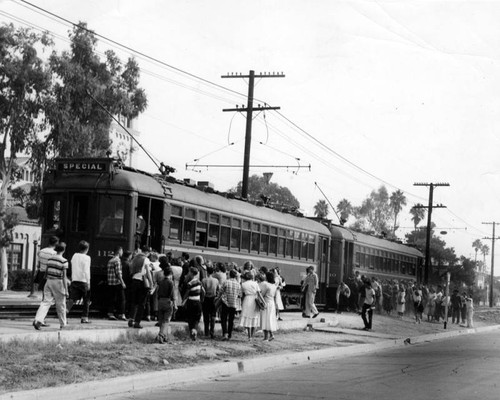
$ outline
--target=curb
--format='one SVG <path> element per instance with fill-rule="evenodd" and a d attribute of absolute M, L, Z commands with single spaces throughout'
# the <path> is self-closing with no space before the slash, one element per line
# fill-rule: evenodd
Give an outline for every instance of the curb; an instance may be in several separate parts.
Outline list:
<path fill-rule="evenodd" d="M 107 342 L 119 339 L 124 336 L 132 335 L 137 336 L 154 333 L 158 333 L 159 328 L 154 326 L 149 326 L 139 330 L 123 326 L 123 327 L 95 329 L 70 329 L 43 331 L 35 331 L 19 333 L 0 334 L 0 343 L 6 343 L 17 340 L 27 340 L 43 342 L 73 343 L 82 340 L 96 343 L 99 342 Z M 281 322 L 279 327 L 282 331 L 302 329 L 308 325 L 307 321 L 301 320 L 289 320 Z M 170 324 L 171 333 L 186 331 L 188 324 L 181 322 L 179 323 L 175 322 Z M 308 323 L 315 327 L 334 326 L 338 324 L 338 320 L 335 317 L 323 322 Z M 220 325 L 216 325 L 215 332 L 221 334 L 221 329 Z"/>
<path fill-rule="evenodd" d="M 48 398 L 55 400 L 65 400 L 69 398 L 76 400 L 94 399 L 110 395 L 131 394 L 135 392 L 141 392 L 145 393 L 162 388 L 198 382 L 202 379 L 212 379 L 223 376 L 225 377 L 245 373 L 249 374 L 263 372 L 276 368 L 283 368 L 287 366 L 303 365 L 328 359 L 353 356 L 371 351 L 400 347 L 411 344 L 421 343 L 444 339 L 456 336 L 492 331 L 500 329 L 500 325 L 494 325 L 485 327 L 430 334 L 415 337 L 386 340 L 371 344 L 354 345 L 345 347 L 335 347 L 298 353 L 290 353 L 226 362 L 221 362 L 193 367 L 140 374 L 109 379 L 102 381 L 92 381 L 58 387 L 8 393 L 0 396 L 0 400 L 44 400 Z"/>

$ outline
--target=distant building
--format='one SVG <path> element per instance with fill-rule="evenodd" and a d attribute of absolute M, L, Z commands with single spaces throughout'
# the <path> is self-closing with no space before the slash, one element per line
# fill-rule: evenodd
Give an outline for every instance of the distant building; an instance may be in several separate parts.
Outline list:
<path fill-rule="evenodd" d="M 13 231 L 13 239 L 8 249 L 7 250 L 8 270 L 29 269 L 33 268 L 33 260 L 36 255 L 41 235 L 41 227 L 38 222 L 38 220 L 29 219 L 24 208 L 19 206 L 14 206 L 7 209 L 7 214 L 16 214 L 18 217 L 18 223 Z"/>
<path fill-rule="evenodd" d="M 130 135 L 115 121 L 113 120 L 110 127 L 109 138 L 111 142 L 110 150 L 112 157 L 119 158 L 123 161 L 126 166 L 135 167 L 134 151 L 137 149 L 134 145 L 134 141 Z M 135 137 L 137 137 L 141 134 L 136 129 L 136 119 L 131 120 L 123 116 L 118 116 L 118 119 L 122 125 L 126 127 L 129 132 Z"/>

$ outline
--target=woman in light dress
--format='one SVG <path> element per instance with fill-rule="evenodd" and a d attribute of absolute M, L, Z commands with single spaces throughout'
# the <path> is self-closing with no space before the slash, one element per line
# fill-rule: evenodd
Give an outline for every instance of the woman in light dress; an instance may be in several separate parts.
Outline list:
<path fill-rule="evenodd" d="M 255 299 L 257 294 L 260 290 L 259 285 L 254 281 L 251 273 L 248 272 L 243 275 L 243 281 L 241 285 L 243 296 L 243 300 L 240 321 L 240 326 L 245 327 L 248 335 L 248 340 L 252 340 L 256 328 L 260 326 L 260 312 L 256 305 Z"/>
<path fill-rule="evenodd" d="M 280 274 L 280 270 L 277 266 L 274 270 L 274 276 L 275 284 L 277 289 L 276 298 L 276 314 L 279 321 L 283 320 L 280 316 L 280 311 L 284 310 L 284 306 L 281 295 L 281 291 L 285 286 L 286 284 L 283 278 Z"/>
<path fill-rule="evenodd" d="M 397 297 L 397 305 L 396 309 L 398 314 L 398 318 L 403 320 L 403 317 L 405 310 L 406 293 L 404 287 L 401 285 L 399 289 L 399 293 Z"/>
<path fill-rule="evenodd" d="M 176 306 L 177 307 L 179 307 L 182 303 L 182 298 L 179 287 L 180 285 L 180 281 L 182 274 L 183 271 L 182 266 L 177 265 L 173 265 L 171 266 L 173 285 L 174 283 L 174 302 Z M 177 308 L 175 308 L 174 313 L 171 319 L 175 319 L 175 312 Z"/>
<path fill-rule="evenodd" d="M 268 340 L 271 341 L 275 339 L 273 333 L 278 329 L 276 313 L 277 289 L 274 272 L 270 271 L 265 274 L 261 274 L 261 281 L 259 284 L 262 294 L 266 303 L 266 308 L 260 311 L 260 327 L 264 333 L 264 341 Z"/>

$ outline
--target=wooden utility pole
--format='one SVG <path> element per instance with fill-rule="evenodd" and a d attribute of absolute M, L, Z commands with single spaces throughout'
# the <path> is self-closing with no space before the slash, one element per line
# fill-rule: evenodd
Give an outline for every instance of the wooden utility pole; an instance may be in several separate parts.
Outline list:
<path fill-rule="evenodd" d="M 433 206 L 433 195 L 434 187 L 443 186 L 450 186 L 449 183 L 414 183 L 414 186 L 429 186 L 429 199 L 428 206 L 418 205 L 414 206 L 417 208 L 427 208 L 428 210 L 427 226 L 426 235 L 426 252 L 425 257 L 424 278 L 423 283 L 428 284 L 430 265 L 430 250 L 431 228 L 431 217 L 433 208 L 447 208 L 441 204 Z"/>
<path fill-rule="evenodd" d="M 500 224 L 500 223 L 492 222 L 482 222 L 482 224 L 488 225 L 492 225 L 492 237 L 490 238 L 487 237 L 482 239 L 491 239 L 492 241 L 491 256 L 491 266 L 490 281 L 489 302 L 489 306 L 493 308 L 493 297 L 494 275 L 494 258 L 495 244 L 495 240 L 500 239 L 500 237 L 496 237 L 495 234 L 495 226 Z"/>
<path fill-rule="evenodd" d="M 246 133 L 245 138 L 244 161 L 243 168 L 242 191 L 242 198 L 247 198 L 248 194 L 248 186 L 250 162 L 251 139 L 252 121 L 252 114 L 254 110 L 260 111 L 267 110 L 279 110 L 279 107 L 260 106 L 256 108 L 253 107 L 254 87 L 255 78 L 268 78 L 285 77 L 285 74 L 267 73 L 256 75 L 254 71 L 250 70 L 248 75 L 237 74 L 225 75 L 221 76 L 221 78 L 249 78 L 248 88 L 247 107 L 227 109 L 223 109 L 224 112 L 247 112 L 246 121 Z"/>

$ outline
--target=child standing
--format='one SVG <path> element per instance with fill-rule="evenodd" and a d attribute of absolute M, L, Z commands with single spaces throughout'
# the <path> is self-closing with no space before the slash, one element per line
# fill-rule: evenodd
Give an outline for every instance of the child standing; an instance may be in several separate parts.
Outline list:
<path fill-rule="evenodd" d="M 473 300 L 471 297 L 467 296 L 465 300 L 466 304 L 466 313 L 467 327 L 469 328 L 473 328 L 473 315 L 474 311 Z"/>

